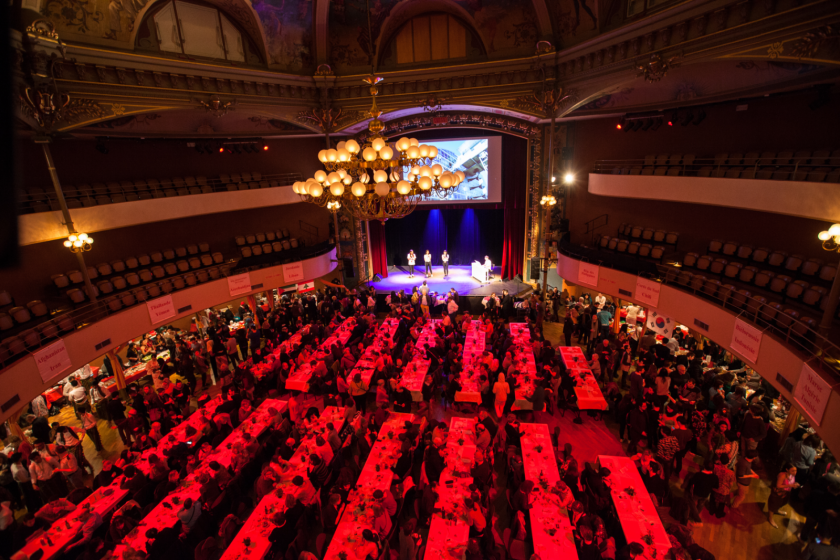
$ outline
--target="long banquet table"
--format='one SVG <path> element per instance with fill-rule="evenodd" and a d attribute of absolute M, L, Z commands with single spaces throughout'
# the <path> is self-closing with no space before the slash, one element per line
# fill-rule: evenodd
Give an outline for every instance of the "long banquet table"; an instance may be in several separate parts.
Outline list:
<path fill-rule="evenodd" d="M 295 346 L 300 344 L 303 336 L 309 333 L 309 324 L 300 329 L 288 339 L 284 341 L 268 355 L 264 361 L 254 365 L 251 370 L 257 380 L 260 380 L 273 371 L 280 367 L 280 357 L 283 352 L 291 352 Z"/>
<path fill-rule="evenodd" d="M 468 516 L 463 500 L 471 494 L 469 487 L 474 481 L 469 474 L 474 462 L 476 446 L 474 418 L 466 418 L 452 417 L 445 453 L 446 465 L 438 482 L 438 498 L 435 506 L 436 512 L 431 519 L 427 545 L 427 558 L 440 558 L 458 560 L 464 558 L 469 536 Z"/>
<path fill-rule="evenodd" d="M 481 403 L 481 384 L 479 378 L 481 374 L 480 362 L 486 346 L 486 337 L 480 320 L 471 321 L 466 334 L 463 353 L 463 368 L 460 380 L 461 390 L 455 393 L 455 402 L 468 402 Z M 491 386 L 495 380 L 490 380 Z"/>
<path fill-rule="evenodd" d="M 376 358 L 373 352 L 380 352 L 385 345 L 387 340 L 392 340 L 395 333 L 399 325 L 399 321 L 394 318 L 387 318 L 377 329 L 373 342 L 366 348 L 364 353 L 356 363 L 347 378 L 348 386 L 357 372 L 361 376 L 363 381 L 369 386 L 373 374 L 375 369 Z"/>
<path fill-rule="evenodd" d="M 260 560 L 267 555 L 271 547 L 271 543 L 268 538 L 274 527 L 271 519 L 276 512 L 285 510 L 285 495 L 290 494 L 297 497 L 302 487 L 291 484 L 294 477 L 300 475 L 306 480 L 307 476 L 307 461 L 310 451 L 314 449 L 316 436 L 325 433 L 327 423 L 332 422 L 336 430 L 340 432 L 344 422 L 345 409 L 338 407 L 328 407 L 319 416 L 314 427 L 303 437 L 296 451 L 289 461 L 281 463 L 278 469 L 273 462 L 272 467 L 278 475 L 278 482 L 275 486 L 275 490 L 264 496 L 239 531 L 222 556 L 222 560 L 232 560 L 240 558 L 247 558 L 253 560 Z"/>
<path fill-rule="evenodd" d="M 103 518 L 115 510 L 118 504 L 128 495 L 128 490 L 120 489 L 120 483 L 125 479 L 121 474 L 108 486 L 99 488 L 78 505 L 76 510 L 57 520 L 49 529 L 42 533 L 36 533 L 20 550 L 30 557 L 39 549 L 43 550 L 42 560 L 50 560 L 59 556 L 70 541 L 78 535 L 83 524 L 79 519 L 82 504 L 91 504 L 93 510 Z M 223 401 L 218 397 L 209 401 L 166 435 L 157 446 L 147 450 L 133 464 L 147 476 L 150 471 L 148 457 L 154 453 L 163 459 L 165 451 L 180 442 L 187 442 L 186 428 L 191 426 L 198 431 L 203 414 L 211 418 L 216 409 Z"/>
<path fill-rule="evenodd" d="M 422 392 L 422 386 L 430 365 L 431 361 L 425 358 L 425 345 L 428 344 L 430 348 L 435 347 L 435 329 L 442 321 L 438 319 L 433 319 L 424 325 L 418 338 L 415 344 L 416 353 L 411 361 L 407 364 L 402 373 L 400 383 L 410 391 L 413 401 L 418 402 L 423 401 Z"/>
<path fill-rule="evenodd" d="M 390 490 L 394 474 L 390 467 L 396 463 L 401 445 L 399 435 L 405 432 L 404 422 L 414 420 L 414 415 L 409 413 L 392 413 L 381 429 L 377 439 L 360 474 L 356 487 L 350 494 L 342 517 L 331 543 L 324 556 L 324 560 L 339 560 L 343 551 L 347 556 L 341 560 L 365 560 L 356 554 L 364 540 L 361 533 L 365 529 L 374 530 L 372 508 L 374 490 Z"/>
<path fill-rule="evenodd" d="M 526 397 L 533 394 L 535 386 L 537 371 L 529 329 L 527 323 L 510 323 L 509 326 L 513 341 L 511 348 L 513 351 L 515 368 L 520 372 L 519 385 L 515 390 L 515 400 L 511 410 L 533 410 L 533 404 Z"/>
<path fill-rule="evenodd" d="M 568 370 L 570 375 L 575 379 L 575 393 L 577 397 L 578 408 L 582 410 L 608 410 L 609 406 L 592 372 L 587 368 L 572 368 Z"/>
<path fill-rule="evenodd" d="M 145 534 L 150 528 L 162 529 L 175 526 L 179 522 L 177 514 L 185 500 L 190 498 L 194 501 L 200 499 L 200 485 L 197 477 L 203 472 L 213 473 L 209 469 L 209 463 L 215 461 L 225 468 L 229 467 L 233 459 L 232 447 L 239 442 L 244 442 L 241 435 L 247 432 L 255 439 L 271 427 L 276 417 L 267 410 L 273 407 L 280 413 L 287 407 L 287 401 L 269 399 L 265 401 L 220 444 L 211 455 L 206 458 L 201 467 L 180 482 L 179 486 L 155 507 L 126 537 L 113 551 L 111 558 L 121 559 L 126 548 L 130 546 L 133 550 L 145 552 L 147 541 Z"/>
<path fill-rule="evenodd" d="M 355 326 L 355 318 L 351 317 L 344 320 L 332 335 L 322 342 L 312 359 L 318 361 L 323 361 L 333 345 L 338 344 L 345 345 L 349 339 Z M 310 363 L 303 363 L 290 375 L 286 382 L 285 386 L 287 390 L 296 390 L 305 392 L 309 392 L 309 381 L 312 375 L 312 368 Z"/>
<path fill-rule="evenodd" d="M 148 361 L 139 363 L 131 367 L 124 370 L 123 373 L 126 385 L 136 382 L 147 374 L 146 367 Z M 119 390 L 117 385 L 115 376 L 111 376 L 102 380 L 102 383 L 108 393 L 111 394 Z M 167 362 L 170 357 L 170 353 L 168 349 L 157 354 L 154 359 L 162 358 Z"/>
<path fill-rule="evenodd" d="M 559 497 L 550 491 L 560 479 L 548 426 L 544 424 L 532 424 L 522 423 L 520 427 L 525 478 L 534 483 L 533 495 L 535 499 L 530 508 L 531 531 L 534 548 L 534 553 L 545 559 L 552 558 L 577 559 L 577 553 L 574 538 L 574 528 L 571 524 L 567 510 L 560 505 Z"/>
<path fill-rule="evenodd" d="M 598 461 L 600 467 L 609 469 L 611 473 L 607 480 L 619 519 L 627 542 L 637 542 L 645 546 L 647 552 L 652 548 L 656 551 L 655 557 L 665 559 L 671 547 L 671 543 L 656 509 L 645 487 L 635 462 L 627 457 L 608 456 L 600 455 Z M 653 554 L 648 553 L 646 558 L 654 558 Z"/>

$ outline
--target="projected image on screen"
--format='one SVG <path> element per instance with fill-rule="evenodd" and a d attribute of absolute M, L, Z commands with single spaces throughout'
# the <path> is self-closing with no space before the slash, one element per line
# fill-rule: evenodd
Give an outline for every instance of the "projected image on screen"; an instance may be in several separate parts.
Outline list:
<path fill-rule="evenodd" d="M 446 199 L 439 198 L 435 200 L 458 201 L 489 201 L 489 143 L 487 138 L 475 139 L 425 142 L 438 148 L 438 155 L 434 162 L 441 165 L 444 171 L 455 172 L 461 170 L 464 174 L 466 179 L 451 191 Z"/>

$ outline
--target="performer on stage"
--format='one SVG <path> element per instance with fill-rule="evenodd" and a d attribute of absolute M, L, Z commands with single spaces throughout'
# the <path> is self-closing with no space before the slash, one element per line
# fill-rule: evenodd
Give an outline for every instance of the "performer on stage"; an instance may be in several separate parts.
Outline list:
<path fill-rule="evenodd" d="M 444 277 L 448 277 L 448 273 L 449 269 L 448 270 L 449 257 L 448 252 L 444 249 L 442 256 L 441 254 L 441 258 L 443 265 Z"/>
<path fill-rule="evenodd" d="M 432 257 L 429 250 L 427 249 L 424 255 L 425 269 L 425 277 L 428 278 L 432 277 L 432 268 L 431 261 Z"/>
<path fill-rule="evenodd" d="M 416 260 L 416 256 L 412 248 L 407 256 L 408 263 L 409 267 L 409 277 L 412 278 L 414 277 L 414 268 Z"/>
<path fill-rule="evenodd" d="M 490 282 L 489 281 L 491 277 L 492 264 L 490 259 L 489 256 L 485 256 L 484 266 L 486 273 L 486 281 Z"/>

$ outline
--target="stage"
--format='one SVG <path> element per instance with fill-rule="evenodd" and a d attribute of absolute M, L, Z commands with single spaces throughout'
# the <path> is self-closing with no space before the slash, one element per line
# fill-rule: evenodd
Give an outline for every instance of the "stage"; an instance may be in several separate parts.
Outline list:
<path fill-rule="evenodd" d="M 512 296 L 531 289 L 531 285 L 513 280 L 504 282 L 500 278 L 500 267 L 493 267 L 493 277 L 489 283 L 483 285 L 471 275 L 471 266 L 453 265 L 449 267 L 449 276 L 444 279 L 442 266 L 433 266 L 433 277 L 425 278 L 423 265 L 416 265 L 414 278 L 410 278 L 407 267 L 388 266 L 388 277 L 376 282 L 368 283 L 376 288 L 378 295 L 388 295 L 391 291 L 398 292 L 403 289 L 406 294 L 411 294 L 412 287 L 421 285 L 425 279 L 431 291 L 446 294 L 452 287 L 462 296 L 488 296 L 494 293 L 500 297 L 506 288 Z"/>

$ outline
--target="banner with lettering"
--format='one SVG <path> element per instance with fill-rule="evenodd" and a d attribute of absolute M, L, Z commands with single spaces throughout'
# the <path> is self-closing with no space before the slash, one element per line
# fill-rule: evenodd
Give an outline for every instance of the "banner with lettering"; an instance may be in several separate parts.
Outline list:
<path fill-rule="evenodd" d="M 578 281 L 579 283 L 595 287 L 598 287 L 599 270 L 600 266 L 584 262 L 579 262 Z"/>
<path fill-rule="evenodd" d="M 824 412 L 832 392 L 830 385 L 810 367 L 804 363 L 802 369 L 794 394 L 795 400 L 818 427 L 821 423 Z"/>
<path fill-rule="evenodd" d="M 655 308 L 658 306 L 660 291 L 660 283 L 653 280 L 640 277 L 637 277 L 636 283 L 635 298 L 638 302 L 646 306 Z"/>
<path fill-rule="evenodd" d="M 289 284 L 300 281 L 305 279 L 302 262 L 283 265 L 283 269 L 284 283 Z"/>
<path fill-rule="evenodd" d="M 147 301 L 147 307 L 152 324 L 157 324 L 169 319 L 176 316 L 176 311 L 171 294 L 163 297 Z"/>
<path fill-rule="evenodd" d="M 231 296 L 235 296 L 241 294 L 251 291 L 251 285 L 250 274 L 246 272 L 246 273 L 228 277 L 229 292 Z"/>
<path fill-rule="evenodd" d="M 730 348 L 751 363 L 756 364 L 758 359 L 762 336 L 762 332 L 748 323 L 736 318 Z"/>
<path fill-rule="evenodd" d="M 46 383 L 50 382 L 63 372 L 72 367 L 72 363 L 63 339 L 59 339 L 58 341 L 34 353 L 33 353 L 42 381 Z"/>
<path fill-rule="evenodd" d="M 649 329 L 661 335 L 666 338 L 671 338 L 676 322 L 669 317 L 662 314 L 655 310 L 650 309 L 647 317 L 646 326 Z"/>

